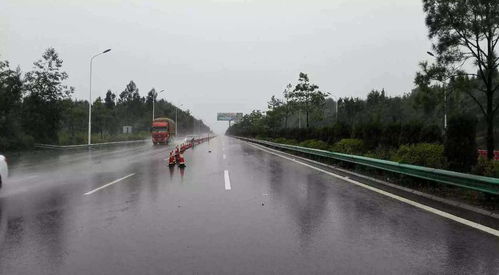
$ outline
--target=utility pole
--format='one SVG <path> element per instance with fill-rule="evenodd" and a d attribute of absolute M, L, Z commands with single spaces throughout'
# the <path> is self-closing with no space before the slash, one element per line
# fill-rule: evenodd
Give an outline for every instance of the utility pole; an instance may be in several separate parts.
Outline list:
<path fill-rule="evenodd" d="M 442 83 L 442 87 L 444 95 L 444 105 L 443 107 L 444 111 L 444 131 L 446 134 L 447 128 L 447 98 L 448 96 L 446 84 L 446 80 L 454 76 L 445 76 L 445 78 L 441 80 L 438 80 Z M 428 51 L 427 50 L 427 54 L 435 58 L 435 56 L 432 52 Z"/>
<path fill-rule="evenodd" d="M 163 90 L 159 91 L 161 92 L 155 93 L 153 94 L 152 109 L 152 119 L 154 122 L 155 116 L 155 103 L 156 97 L 161 93 L 165 91 Z"/>

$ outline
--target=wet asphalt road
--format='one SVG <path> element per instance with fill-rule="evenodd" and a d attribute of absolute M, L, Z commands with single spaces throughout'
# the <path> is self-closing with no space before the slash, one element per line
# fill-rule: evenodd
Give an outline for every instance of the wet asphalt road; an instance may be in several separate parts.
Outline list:
<path fill-rule="evenodd" d="M 226 137 L 218 137 L 185 153 L 187 169 L 169 169 L 165 160 L 169 147 L 146 144 L 112 147 L 90 151 L 36 151 L 11 160 L 11 179 L 0 192 L 0 274 L 131 274 L 210 273 L 214 274 L 263 273 L 303 274 L 314 273 L 357 274 L 499 274 L 499 238 L 348 183 L 320 172 L 260 150 L 244 142 Z M 83 194 L 126 176 L 130 177 L 87 195 Z M 225 169 L 230 180 L 230 191 L 224 177 Z"/>

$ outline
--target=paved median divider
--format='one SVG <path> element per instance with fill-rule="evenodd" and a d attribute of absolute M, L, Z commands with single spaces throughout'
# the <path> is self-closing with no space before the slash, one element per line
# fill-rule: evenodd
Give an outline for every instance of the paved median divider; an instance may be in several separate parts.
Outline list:
<path fill-rule="evenodd" d="M 354 155 L 346 154 L 323 150 L 285 144 L 278 143 L 262 140 L 240 137 L 236 138 L 246 141 L 277 149 L 288 151 L 294 153 L 300 153 L 312 156 L 316 156 L 354 164 L 362 166 L 374 168 L 399 174 L 427 180 L 437 183 L 446 184 L 483 192 L 490 194 L 499 195 L 499 178 L 494 178 L 474 175 L 445 170 L 425 167 L 384 160 Z"/>

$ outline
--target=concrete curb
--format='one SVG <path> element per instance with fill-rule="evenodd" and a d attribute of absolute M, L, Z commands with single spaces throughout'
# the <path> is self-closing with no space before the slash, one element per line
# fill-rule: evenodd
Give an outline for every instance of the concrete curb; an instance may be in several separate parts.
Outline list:
<path fill-rule="evenodd" d="M 35 148 L 48 149 L 75 149 L 91 147 L 99 146 L 114 145 L 125 144 L 140 143 L 149 141 L 149 139 L 143 139 L 145 140 L 141 140 L 121 141 L 115 142 L 99 143 L 93 144 L 87 145 L 89 144 L 71 145 L 60 145 L 40 144 L 35 144 L 34 146 Z"/>
<path fill-rule="evenodd" d="M 454 207 L 499 220 L 499 213 L 494 212 L 485 210 L 471 205 L 456 201 L 443 198 L 408 188 L 404 187 L 371 177 L 334 166 L 313 160 L 300 156 L 279 150 L 266 146 L 259 144 L 254 145 L 261 146 L 272 151 L 295 158 L 318 165 L 326 167 L 334 171 L 336 171 L 359 178 L 364 180 L 369 181 L 395 189 L 431 200 Z M 251 141 L 241 140 L 248 143 Z"/>

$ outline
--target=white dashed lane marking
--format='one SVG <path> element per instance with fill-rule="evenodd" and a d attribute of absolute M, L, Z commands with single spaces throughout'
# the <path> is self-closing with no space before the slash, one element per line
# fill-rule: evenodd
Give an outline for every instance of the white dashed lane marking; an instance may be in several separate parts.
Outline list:
<path fill-rule="evenodd" d="M 102 186 L 92 190 L 84 194 L 85 195 L 89 195 L 94 193 L 100 190 L 110 186 L 121 181 L 126 179 L 135 175 L 135 173 L 133 173 L 126 176 L 113 181 Z"/>
<path fill-rule="evenodd" d="M 228 170 L 224 170 L 224 174 L 225 186 L 225 190 L 231 190 L 231 187 L 229 174 Z"/>

